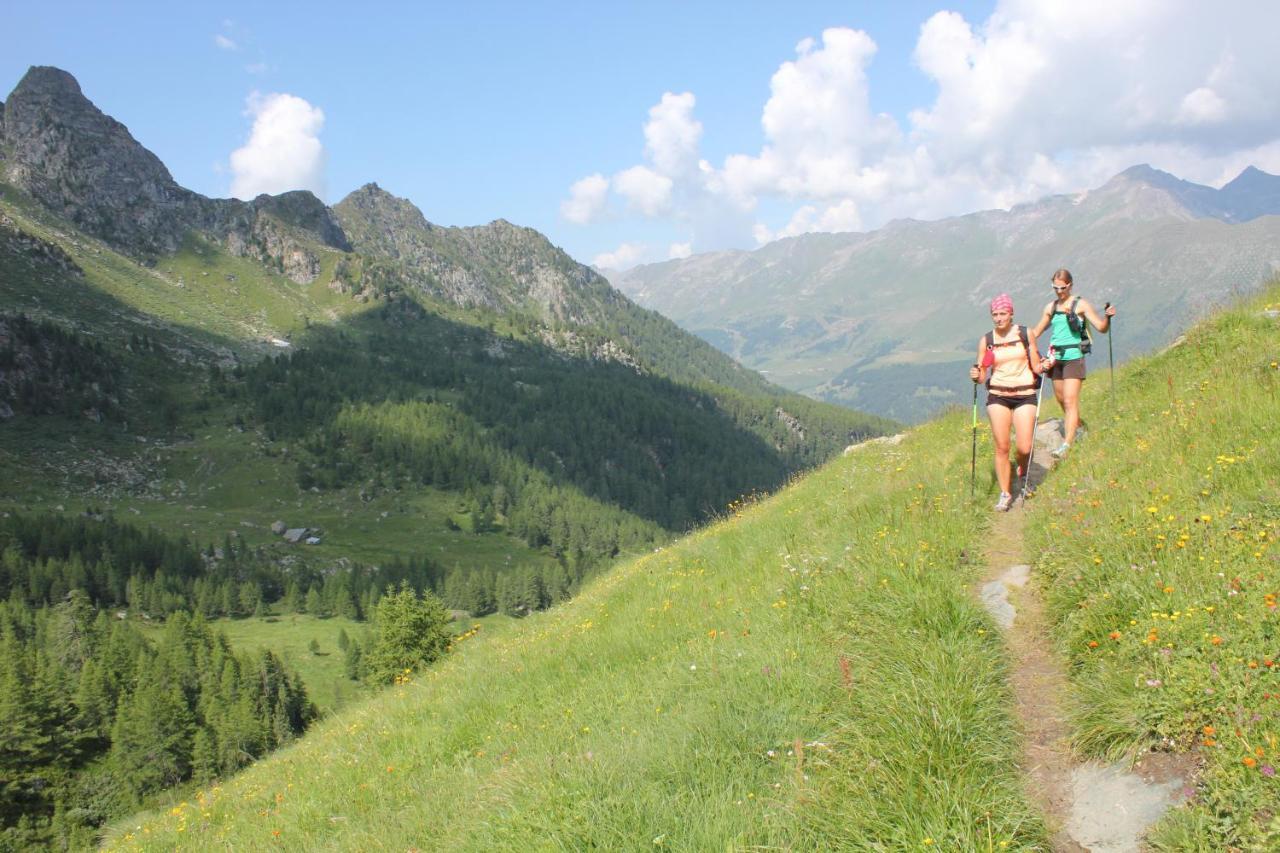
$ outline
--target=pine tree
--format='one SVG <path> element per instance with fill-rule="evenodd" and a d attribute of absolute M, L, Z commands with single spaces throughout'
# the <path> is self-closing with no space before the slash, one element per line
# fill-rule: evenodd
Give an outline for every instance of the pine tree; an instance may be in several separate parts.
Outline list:
<path fill-rule="evenodd" d="M 379 601 L 375 617 L 375 632 L 371 647 L 365 658 L 365 666 L 370 680 L 375 683 L 389 683 L 399 674 L 424 667 L 445 654 L 451 641 L 451 635 L 448 626 L 450 619 L 448 611 L 434 594 L 427 592 L 419 596 L 406 582 L 398 592 L 387 594 Z"/>

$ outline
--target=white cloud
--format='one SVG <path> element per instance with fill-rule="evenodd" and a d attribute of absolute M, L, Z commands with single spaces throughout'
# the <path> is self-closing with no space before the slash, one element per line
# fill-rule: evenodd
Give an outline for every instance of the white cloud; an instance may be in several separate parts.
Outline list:
<path fill-rule="evenodd" d="M 238 44 L 230 38 L 222 34 L 214 34 L 213 39 L 216 46 L 220 49 L 233 52 L 239 50 Z"/>
<path fill-rule="evenodd" d="M 630 243 L 624 242 L 612 251 L 599 254 L 592 260 L 592 265 L 599 269 L 624 270 L 636 265 L 646 258 L 648 251 L 648 246 L 641 243 Z"/>
<path fill-rule="evenodd" d="M 702 124 L 692 117 L 696 99 L 692 93 L 675 94 L 668 92 L 663 94 L 659 103 L 649 110 L 649 120 L 643 129 L 646 141 L 645 154 L 658 173 L 671 177 L 696 172 L 698 165 L 698 147 L 702 132 Z"/>
<path fill-rule="evenodd" d="M 324 122 L 324 112 L 300 97 L 279 93 L 264 95 L 255 92 L 248 97 L 246 114 L 254 119 L 248 142 L 230 155 L 230 166 L 233 176 L 230 192 L 235 198 L 249 199 L 261 193 L 274 194 L 291 190 L 306 189 L 323 198 L 326 154 L 318 137 Z"/>
<path fill-rule="evenodd" d="M 612 186 L 617 193 L 627 199 L 630 208 L 646 216 L 653 217 L 666 212 L 669 204 L 674 183 L 671 177 L 661 174 L 646 166 L 637 165 L 616 174 L 612 180 Z"/>
<path fill-rule="evenodd" d="M 641 163 L 615 174 L 611 187 L 636 215 L 669 221 L 701 251 L 813 231 L 873 229 L 896 217 L 936 218 L 1095 187 L 1134 163 L 1145 162 L 1194 181 L 1220 184 L 1251 163 L 1272 172 L 1280 167 L 1280 64 L 1274 61 L 1274 33 L 1280 29 L 1280 5 L 1272 0 L 1241 0 L 1214 5 L 1192 0 L 999 0 L 989 18 L 972 21 L 946 10 L 925 19 L 911 58 L 936 89 L 933 98 L 897 118 L 871 109 L 876 44 L 868 33 L 838 26 L 797 44 L 794 57 L 778 64 L 761 112 L 762 143 L 755 152 L 739 150 L 713 165 L 698 154 L 703 132 L 693 93 L 665 93 L 648 112 Z M 775 219 L 761 223 L 762 209 Z"/>
<path fill-rule="evenodd" d="M 560 211 L 563 218 L 577 224 L 587 224 L 597 219 L 606 208 L 609 181 L 600 174 L 596 173 L 579 180 L 570 187 L 570 198 L 561 203 Z"/>
<path fill-rule="evenodd" d="M 678 242 L 671 244 L 668 250 L 668 259 L 683 259 L 691 256 L 693 251 L 691 242 Z"/>

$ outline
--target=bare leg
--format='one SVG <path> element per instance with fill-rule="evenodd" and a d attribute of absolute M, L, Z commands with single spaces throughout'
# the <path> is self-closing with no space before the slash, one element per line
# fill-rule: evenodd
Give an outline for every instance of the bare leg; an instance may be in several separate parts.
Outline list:
<path fill-rule="evenodd" d="M 1034 437 L 1034 428 L 1036 412 L 1036 407 L 1032 403 L 1018 407 L 1012 414 L 1016 435 L 1016 443 L 1018 464 L 1025 473 L 1031 457 Z"/>
<path fill-rule="evenodd" d="M 997 480 L 1002 493 L 1011 493 L 1011 473 L 1009 461 L 1010 447 L 1010 430 L 1013 412 L 1003 405 L 989 405 L 987 409 L 992 429 L 995 457 L 994 461 Z"/>
<path fill-rule="evenodd" d="M 1079 399 L 1082 385 L 1082 381 L 1077 378 L 1067 378 L 1062 381 L 1063 388 L 1060 397 L 1064 411 L 1064 423 L 1065 443 L 1073 444 L 1080 420 L 1079 409 Z M 1057 384 L 1055 381 L 1055 393 L 1057 393 Z"/>

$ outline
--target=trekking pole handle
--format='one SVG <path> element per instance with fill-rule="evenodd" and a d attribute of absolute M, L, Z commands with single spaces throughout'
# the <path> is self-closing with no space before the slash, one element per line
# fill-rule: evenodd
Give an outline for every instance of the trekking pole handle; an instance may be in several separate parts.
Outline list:
<path fill-rule="evenodd" d="M 1109 301 L 1104 304 L 1104 317 L 1106 311 L 1111 307 L 1111 303 Z M 1108 328 L 1107 333 L 1110 334 L 1110 324 L 1114 318 L 1108 318 Z"/>

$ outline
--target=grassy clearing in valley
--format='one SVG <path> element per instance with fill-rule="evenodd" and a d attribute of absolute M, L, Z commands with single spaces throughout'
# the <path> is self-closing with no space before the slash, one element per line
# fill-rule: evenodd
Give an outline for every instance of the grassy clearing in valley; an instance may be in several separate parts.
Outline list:
<path fill-rule="evenodd" d="M 1022 794 L 1002 641 L 968 591 L 979 570 L 966 560 L 982 532 L 967 504 L 968 419 L 952 415 L 911 434 L 900 444 L 867 447 L 667 548 L 620 566 L 589 584 L 575 600 L 489 637 L 483 630 L 440 665 L 328 719 L 299 743 L 174 808 L 121 821 L 106 839 L 116 849 L 167 849 L 199 836 L 203 843 L 250 848 L 276 843 L 293 849 L 450 848 L 742 849 L 747 847 L 914 849 L 1039 849 L 1045 843 L 1044 828 Z"/>
<path fill-rule="evenodd" d="M 1280 683 L 1275 666 L 1280 653 L 1276 595 L 1280 590 L 1280 432 L 1280 332 L 1263 309 L 1280 307 L 1280 287 L 1273 286 L 1263 297 L 1194 328 L 1180 347 L 1135 363 L 1119 377 L 1119 400 L 1111 403 L 1104 371 L 1093 370 L 1084 407 L 1095 428 L 1043 489 L 1027 529 L 1047 593 L 1048 612 L 1071 670 L 1077 708 L 1073 741 L 1084 755 L 1119 757 L 1153 749 L 1196 752 L 1204 766 L 1195 798 L 1158 825 L 1151 842 L 1162 850 L 1276 849 L 1280 840 L 1280 781 L 1274 777 L 1280 762 Z"/>

